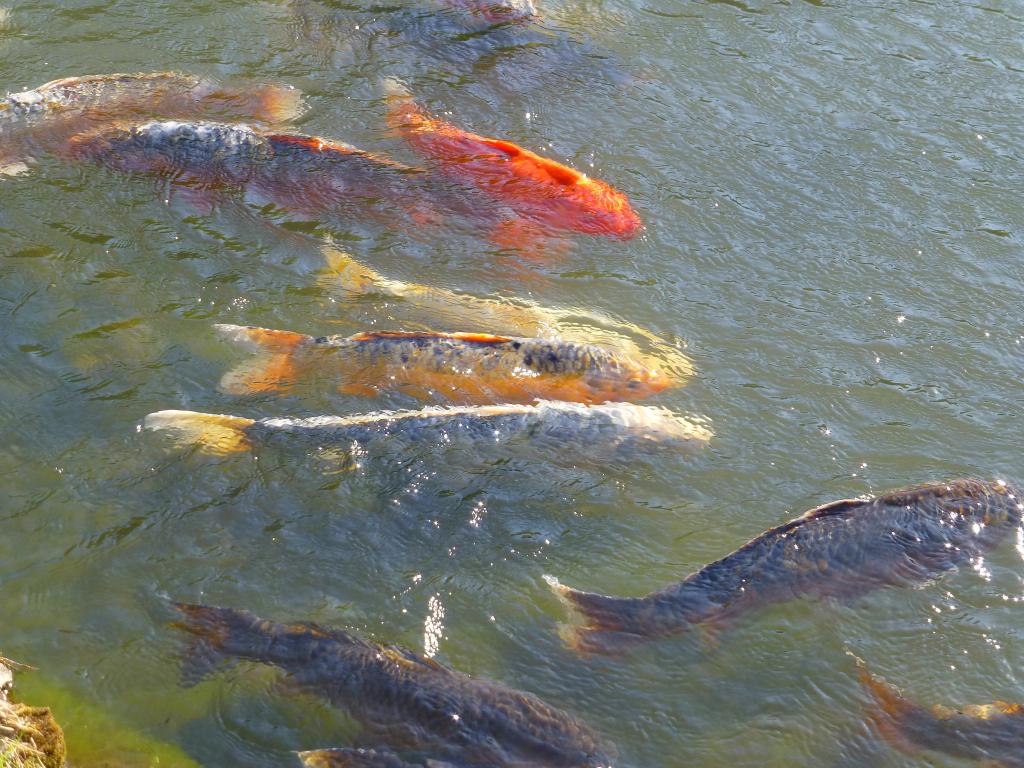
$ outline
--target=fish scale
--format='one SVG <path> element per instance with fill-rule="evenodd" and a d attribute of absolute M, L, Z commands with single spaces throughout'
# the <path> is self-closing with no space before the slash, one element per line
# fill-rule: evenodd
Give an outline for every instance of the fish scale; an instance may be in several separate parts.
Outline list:
<path fill-rule="evenodd" d="M 616 598 L 570 589 L 549 576 L 549 583 L 584 620 L 569 642 L 584 652 L 617 653 L 637 643 L 682 632 L 704 624 L 718 624 L 765 605 L 807 596 L 847 600 L 887 586 L 912 586 L 937 577 L 990 551 L 1022 525 L 1020 491 L 1002 482 L 962 479 L 944 483 L 932 483 L 871 498 L 839 501 L 817 507 L 798 518 L 766 532 L 729 555 L 698 570 L 680 582 L 641 598 Z"/>
<path fill-rule="evenodd" d="M 460 402 L 523 403 L 539 398 L 591 403 L 645 398 L 675 383 L 653 364 L 599 346 L 557 339 L 496 336 L 490 334 L 380 331 L 347 336 L 307 336 L 293 332 L 229 325 L 215 326 L 224 338 L 264 354 L 237 367 L 221 378 L 224 390 L 236 394 L 264 391 L 284 391 L 303 378 L 326 372 L 336 380 L 340 390 L 352 394 L 373 394 L 383 389 L 403 389 L 414 395 L 437 393 Z"/>
<path fill-rule="evenodd" d="M 308 765 L 332 765 L 331 756 L 359 758 L 362 765 L 406 765 L 390 748 L 409 750 L 455 761 L 460 765 L 496 768 L 531 765 L 537 768 L 598 768 L 611 765 L 611 747 L 579 720 L 531 695 L 491 681 L 469 677 L 401 647 L 374 643 L 345 631 L 308 623 L 284 624 L 263 620 L 246 611 L 176 603 L 184 621 L 179 626 L 194 636 L 184 656 L 183 675 L 187 682 L 194 683 L 223 663 L 241 659 L 274 665 L 285 672 L 287 683 L 299 690 L 320 696 L 333 705 L 344 708 L 364 726 L 364 738 L 377 738 L 385 747 L 379 751 L 333 750 L 302 754 Z"/>
<path fill-rule="evenodd" d="M 148 429 L 169 431 L 182 445 L 196 445 L 208 453 L 223 454 L 248 450 L 256 445 L 282 441 L 297 442 L 320 447 L 331 446 L 350 452 L 358 448 L 378 447 L 390 454 L 410 443 L 442 444 L 463 443 L 480 447 L 524 438 L 547 446 L 572 447 L 575 453 L 605 458 L 621 453 L 663 448 L 692 449 L 701 447 L 713 435 L 706 427 L 661 408 L 621 403 L 590 405 L 543 400 L 533 405 L 507 405 L 439 408 L 430 407 L 415 411 L 379 412 L 356 416 L 322 416 L 307 418 L 268 418 L 256 420 L 231 416 L 171 410 L 148 414 L 143 424 Z"/>

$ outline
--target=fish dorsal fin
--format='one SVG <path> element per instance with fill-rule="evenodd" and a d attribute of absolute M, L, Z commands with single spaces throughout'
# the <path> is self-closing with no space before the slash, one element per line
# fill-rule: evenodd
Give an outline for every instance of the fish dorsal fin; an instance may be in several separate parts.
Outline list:
<path fill-rule="evenodd" d="M 491 344 L 503 344 L 513 340 L 509 337 L 480 333 L 465 333 L 461 332 L 453 333 L 434 332 L 426 331 L 422 332 L 382 331 L 374 332 L 363 332 L 349 337 L 354 341 L 368 341 L 390 339 L 398 340 L 403 339 L 413 340 L 418 339 L 452 339 L 470 343 Z"/>
<path fill-rule="evenodd" d="M 470 343 L 487 344 L 503 344 L 513 341 L 511 337 L 482 333 L 472 333 L 458 332 L 450 334 L 451 337 Z"/>
<path fill-rule="evenodd" d="M 836 500 L 811 509 L 804 513 L 798 520 L 804 520 L 835 515 L 843 514 L 873 501 L 872 498 L 860 498 Z"/>
<path fill-rule="evenodd" d="M 866 505 L 875 499 L 866 497 L 857 499 L 844 499 L 832 501 L 811 509 L 799 516 L 775 528 L 769 530 L 742 547 L 739 551 L 755 546 L 766 536 L 784 534 L 794 530 L 811 521 L 823 518 L 843 515 Z"/>
<path fill-rule="evenodd" d="M 355 147 L 342 142 L 328 141 L 318 137 L 298 134 L 273 134 L 266 137 L 269 141 L 298 146 L 310 149 L 314 151 L 335 151 L 350 154 L 366 154 Z"/>
<path fill-rule="evenodd" d="M 298 622 L 288 625 L 290 629 L 304 633 L 313 637 L 322 638 L 348 645 L 368 646 L 369 644 L 361 638 L 343 629 L 323 625 L 316 622 Z"/>
<path fill-rule="evenodd" d="M 1020 704 L 1007 702 L 1001 700 L 997 700 L 989 704 L 971 705 L 964 706 L 961 713 L 976 719 L 987 720 L 995 717 L 1011 715 L 1020 716 L 1024 713 L 1024 708 Z"/>
<path fill-rule="evenodd" d="M 545 158 L 528 151 L 511 142 L 499 139 L 484 139 L 483 143 L 506 154 L 510 157 L 526 156 L 536 166 L 544 171 L 554 182 L 566 186 L 570 186 L 580 181 L 584 176 L 577 171 L 556 161 Z"/>
<path fill-rule="evenodd" d="M 448 669 L 432 659 L 424 657 L 400 646 L 394 645 L 388 645 L 381 648 L 381 654 L 394 663 L 407 669 L 448 673 Z"/>

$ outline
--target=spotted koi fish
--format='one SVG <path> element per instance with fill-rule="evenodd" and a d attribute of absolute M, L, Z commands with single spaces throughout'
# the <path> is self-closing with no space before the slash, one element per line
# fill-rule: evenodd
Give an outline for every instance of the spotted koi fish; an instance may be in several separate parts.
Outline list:
<path fill-rule="evenodd" d="M 872 719 L 886 739 L 899 750 L 911 754 L 923 749 L 981 762 L 985 765 L 997 768 L 1024 768 L 1024 705 L 999 701 L 982 705 L 968 705 L 954 710 L 945 706 L 923 707 L 904 697 L 899 690 L 869 673 L 858 658 L 860 678 L 878 709 L 872 713 Z"/>
<path fill-rule="evenodd" d="M 646 329 L 588 308 L 545 306 L 529 300 L 499 296 L 478 296 L 437 286 L 404 282 L 382 275 L 331 244 L 320 246 L 327 265 L 317 282 L 331 292 L 341 291 L 352 296 L 378 296 L 415 305 L 419 311 L 427 313 L 440 324 L 482 327 L 490 331 L 508 330 L 519 336 L 553 337 L 583 344 L 593 344 L 643 362 L 645 366 L 659 370 L 673 383 L 680 385 L 695 374 L 694 363 L 680 348 Z"/>
<path fill-rule="evenodd" d="M 150 116 L 186 118 L 202 115 L 245 117 L 273 124 L 289 120 L 299 113 L 301 93 L 294 88 L 265 84 L 222 85 L 210 80 L 173 72 L 160 73 L 93 75 L 56 80 L 31 90 L 14 93 L 0 100 L 0 155 L 9 161 L 21 157 L 31 157 L 34 151 L 59 151 L 72 136 L 113 121 Z"/>
<path fill-rule="evenodd" d="M 603 181 L 591 178 L 569 167 L 505 140 L 490 138 L 471 133 L 430 115 L 419 106 L 401 85 L 390 81 L 386 86 L 389 97 L 388 123 L 417 151 L 440 164 L 442 170 L 455 179 L 469 183 L 512 210 L 521 218 L 540 226 L 543 231 L 568 231 L 627 240 L 635 236 L 641 227 L 641 220 L 624 194 Z M 521 235 L 524 228 L 514 221 L 508 222 L 513 236 Z"/>
<path fill-rule="evenodd" d="M 404 442 L 494 444 L 520 438 L 557 445 L 560 451 L 571 445 L 578 453 L 591 452 L 605 457 L 625 451 L 670 445 L 682 448 L 700 448 L 713 434 L 706 427 L 661 408 L 616 402 L 592 406 L 554 401 L 541 401 L 533 405 L 500 405 L 439 408 L 429 407 L 416 411 L 381 412 L 355 416 L 324 416 L 308 418 L 269 418 L 256 420 L 232 416 L 172 410 L 150 413 L 144 420 L 145 429 L 170 431 L 181 445 L 196 445 L 204 452 L 223 455 L 248 450 L 276 439 L 291 439 L 321 448 L 327 446 L 350 452 L 375 446 L 390 450 Z"/>
<path fill-rule="evenodd" d="M 439 393 L 458 403 L 529 402 L 539 398 L 589 403 L 643 398 L 662 390 L 671 383 L 660 371 L 600 347 L 553 339 L 524 338 L 468 333 L 404 332 L 370 332 L 347 336 L 311 336 L 285 331 L 222 324 L 214 326 L 223 337 L 263 354 L 228 373 L 221 381 L 222 390 L 235 394 L 288 390 L 293 383 L 312 372 L 324 372 L 341 379 L 339 389 L 344 393 L 373 396 L 385 389 L 397 389 L 425 398 Z"/>
<path fill-rule="evenodd" d="M 246 191 L 292 211 L 315 214 L 352 208 L 390 218 L 397 204 L 419 223 L 432 221 L 431 192 L 417 183 L 422 175 L 418 170 L 360 150 L 343 143 L 308 135 L 260 131 L 247 125 L 210 122 L 155 121 L 136 124 L 122 124 L 73 138 L 68 149 L 73 157 L 91 160 L 120 171 L 155 174 L 190 184 L 194 189 Z"/>
<path fill-rule="evenodd" d="M 531 695 L 488 680 L 472 678 L 399 646 L 381 645 L 342 630 L 311 623 L 284 624 L 262 619 L 246 611 L 177 603 L 183 621 L 177 626 L 194 636 L 184 654 L 182 682 L 193 685 L 221 665 L 243 659 L 281 668 L 290 688 L 325 698 L 332 706 L 343 708 L 367 730 L 366 736 L 386 745 L 375 749 L 339 749 L 300 753 L 308 766 L 361 766 L 371 768 L 453 765 L 468 768 L 611 768 L 613 749 L 575 717 Z"/>
<path fill-rule="evenodd" d="M 545 577 L 557 594 L 582 617 L 583 625 L 572 629 L 567 642 L 583 653 L 618 653 L 630 646 L 703 626 L 711 629 L 760 607 L 806 596 L 851 599 L 884 587 L 919 585 L 986 553 L 1022 526 L 1021 493 L 1007 484 L 962 478 L 948 483 L 931 483 L 870 498 L 841 500 L 818 507 L 790 522 L 764 533 L 736 551 L 690 575 L 680 582 L 641 598 L 620 598 L 578 591 L 560 584 L 556 578 Z"/>

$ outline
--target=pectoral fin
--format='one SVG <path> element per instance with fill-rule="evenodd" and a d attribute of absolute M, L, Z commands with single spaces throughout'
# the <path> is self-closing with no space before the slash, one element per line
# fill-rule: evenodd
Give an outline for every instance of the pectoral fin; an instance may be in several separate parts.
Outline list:
<path fill-rule="evenodd" d="M 562 258 L 573 249 L 573 240 L 556 235 L 549 229 L 538 223 L 525 219 L 516 218 L 500 222 L 491 229 L 489 239 L 500 248 L 514 251 L 530 262 L 543 263 Z"/>
<path fill-rule="evenodd" d="M 313 340 L 310 336 L 293 332 L 224 324 L 216 324 L 215 329 L 225 338 L 260 353 L 257 357 L 245 362 L 226 373 L 222 378 L 220 384 L 222 390 L 231 394 L 241 395 L 264 392 L 285 392 L 299 377 L 299 361 L 296 354 L 299 349 Z"/>

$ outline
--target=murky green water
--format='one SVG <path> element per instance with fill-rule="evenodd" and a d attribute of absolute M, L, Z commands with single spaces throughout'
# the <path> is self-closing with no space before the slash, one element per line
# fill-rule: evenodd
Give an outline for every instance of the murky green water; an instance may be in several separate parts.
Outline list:
<path fill-rule="evenodd" d="M 206 213 L 156 181 L 43 158 L 28 174 L 0 182 L 0 474 L 2 652 L 42 668 L 21 687 L 64 708 L 80 765 L 97 764 L 111 742 L 164 741 L 161 764 L 189 764 L 174 748 L 204 766 L 297 765 L 289 750 L 352 743 L 356 727 L 320 702 L 281 695 L 268 669 L 242 667 L 189 690 L 177 686 L 180 634 L 170 627 L 166 597 L 247 608 L 265 616 L 343 625 L 423 651 L 427 619 L 442 621 L 439 661 L 530 691 L 581 716 L 618 746 L 624 766 L 957 766 L 949 757 L 898 755 L 865 723 L 865 700 L 846 649 L 927 704 L 1024 700 L 1021 552 L 1008 545 L 984 563 L 917 590 L 886 590 L 846 606 L 799 601 L 750 616 L 711 646 L 694 637 L 658 642 L 624 660 L 575 658 L 555 633 L 565 614 L 540 577 L 549 572 L 580 588 L 637 596 L 671 581 L 819 502 L 916 482 L 973 473 L 1022 480 L 1022 125 L 1023 9 L 1015 2 L 543 2 L 544 21 L 524 36 L 460 38 L 459 15 L 408 0 L 368 8 L 359 3 L 281 2 L 58 2 L 15 3 L 0 32 L 0 82 L 11 91 L 76 74 L 168 69 L 290 82 L 308 94 L 301 128 L 410 161 L 416 158 L 384 128 L 380 78 L 401 77 L 427 106 L 465 127 L 514 140 L 604 178 L 630 194 L 648 228 L 631 243 L 579 238 L 573 251 L 545 262 L 509 256 L 458 225 L 426 239 L 363 220 L 305 220 L 240 199 Z M 231 398 L 215 386 L 239 354 L 213 337 L 212 322 L 255 324 L 313 333 L 445 326 L 414 304 L 346 297 L 315 281 L 322 262 L 314 240 L 329 236 L 386 276 L 484 295 L 491 292 L 601 311 L 685 345 L 699 372 L 687 388 L 658 395 L 656 403 L 709 416 L 717 437 L 702 454 L 574 466 L 541 449 L 481 460 L 470 445 L 439 453 L 433 445 L 350 474 L 296 450 L 217 459 L 169 449 L 167 441 L 135 429 L 147 412 L 170 407 L 258 416 L 361 412 L 416 404 L 397 395 L 373 401 L 312 389 L 287 397 Z M 111 721 L 135 735 L 111 735 Z"/>

